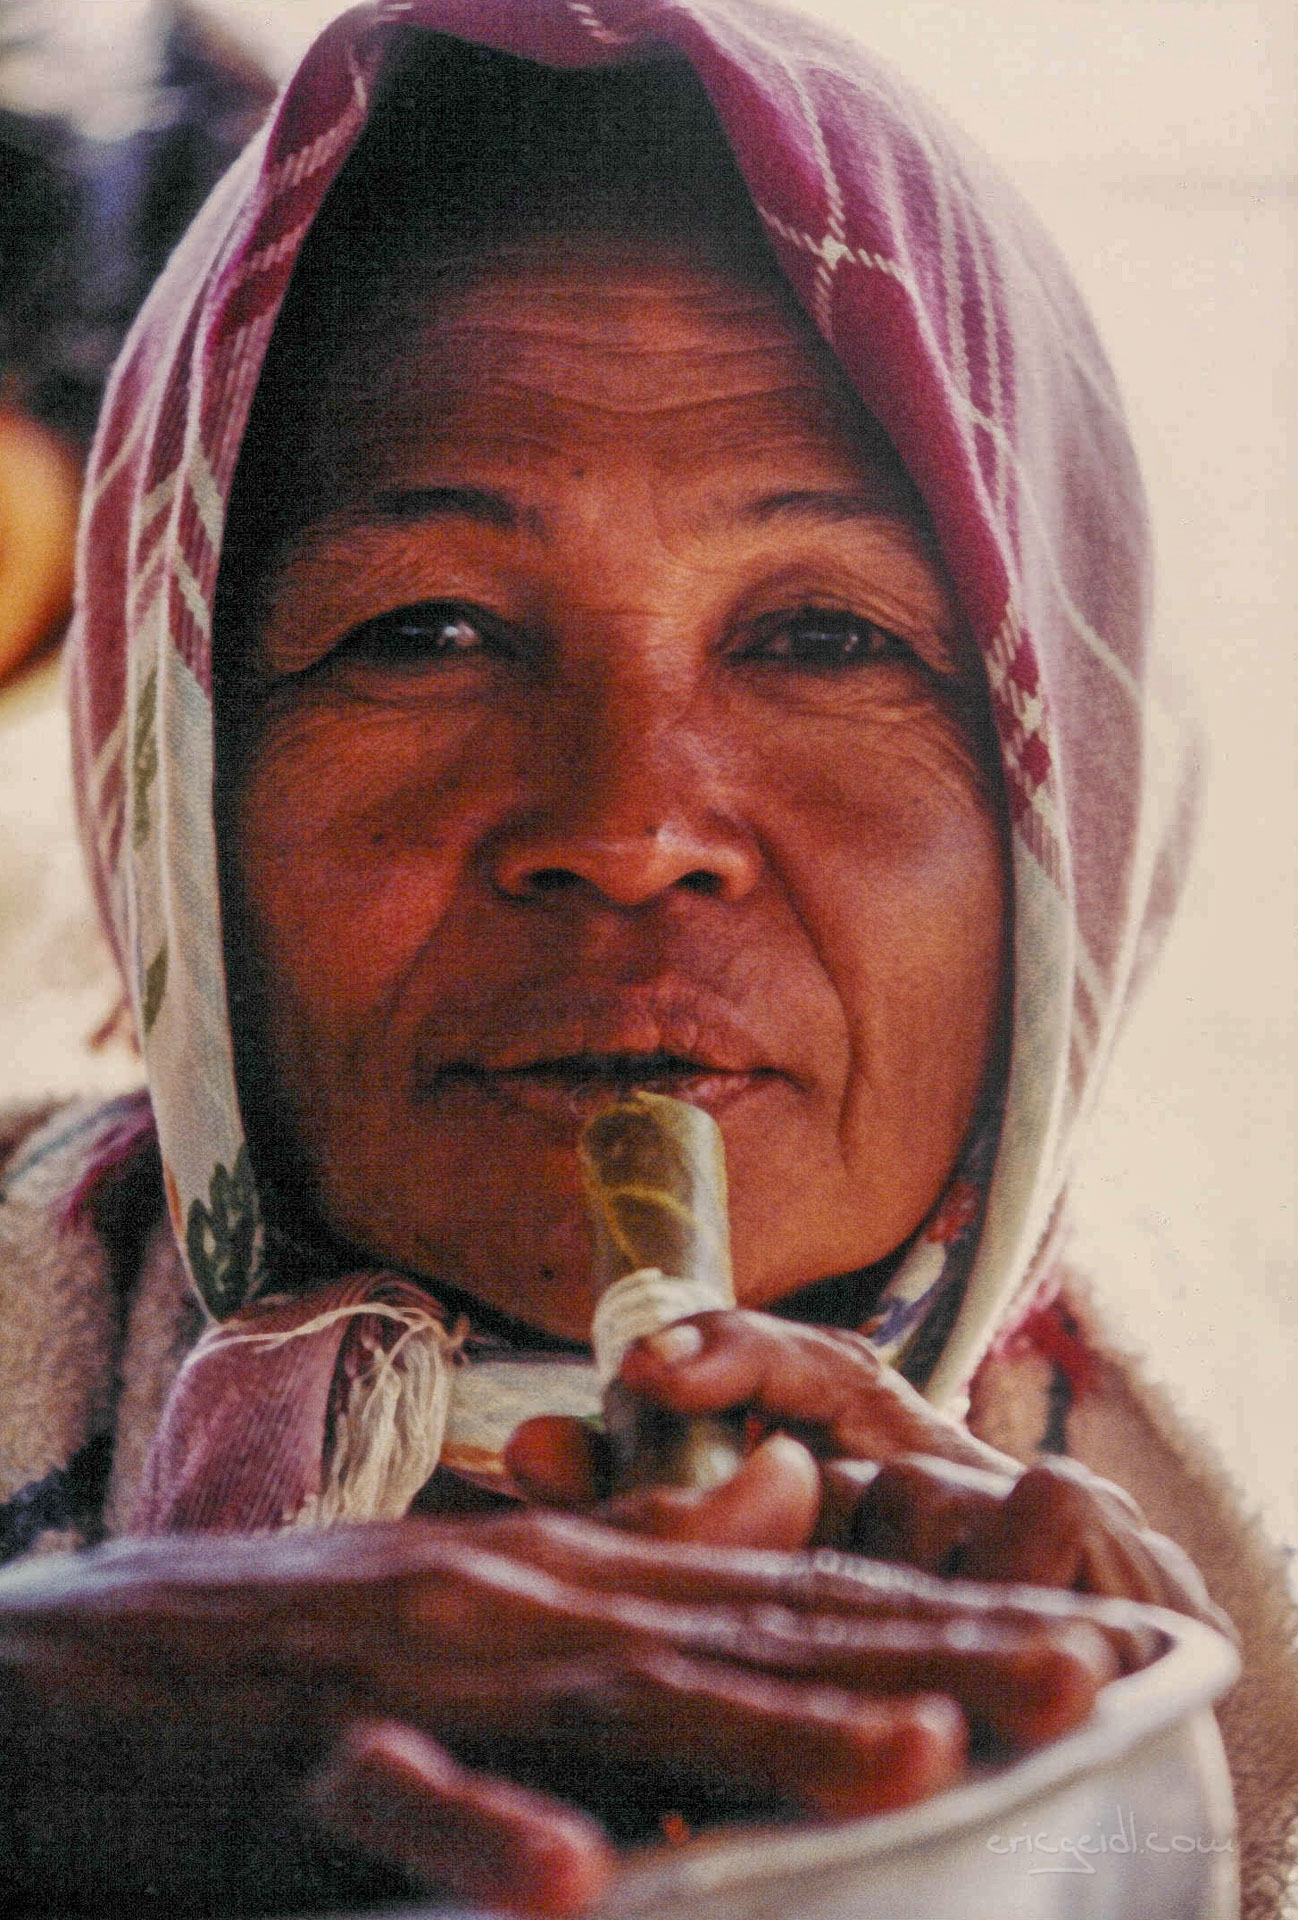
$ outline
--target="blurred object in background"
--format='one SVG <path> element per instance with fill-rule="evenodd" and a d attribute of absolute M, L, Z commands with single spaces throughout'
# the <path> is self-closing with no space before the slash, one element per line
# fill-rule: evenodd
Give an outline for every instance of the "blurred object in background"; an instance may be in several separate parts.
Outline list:
<path fill-rule="evenodd" d="M 70 443 L 23 411 L 0 400 L 0 680 L 44 642 L 62 631 L 70 611 L 76 524 L 80 487 L 80 461 Z"/>
<path fill-rule="evenodd" d="M 0 0 L 0 679 L 61 630 L 68 614 L 80 461 L 91 436 L 106 376 L 135 311 L 196 208 L 259 123 L 275 93 L 273 83 L 241 46 L 196 8 L 162 0 Z"/>

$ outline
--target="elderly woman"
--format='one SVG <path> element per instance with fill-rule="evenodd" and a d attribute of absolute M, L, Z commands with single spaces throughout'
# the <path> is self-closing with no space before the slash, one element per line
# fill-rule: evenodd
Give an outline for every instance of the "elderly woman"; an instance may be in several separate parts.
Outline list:
<path fill-rule="evenodd" d="M 1055 1225 L 1073 1126 L 1173 891 L 1179 836 L 1157 843 L 1144 671 L 1145 557 L 1140 492 L 1110 376 L 1054 254 L 1018 204 L 894 78 L 800 23 L 699 0 L 671 6 L 415 2 L 357 9 L 328 32 L 174 258 L 117 370 L 92 468 L 72 684 L 83 831 L 148 1067 L 149 1101 L 57 1117 L 15 1148 L 4 1204 L 9 1544 L 29 1559 L 0 1585 L 11 1902 L 31 1910 L 263 1910 L 374 1896 L 388 1870 L 548 1912 L 580 1909 L 608 1876 L 609 1843 L 576 1801 L 768 1794 L 824 1814 L 905 1803 L 957 1777 L 970 1728 L 1023 1748 L 1079 1721 L 1122 1654 L 1079 1600 L 940 1584 L 952 1572 L 1213 1610 L 1193 1565 L 1119 1490 L 1057 1456 L 1128 1454 L 1207 1560 L 1245 1569 L 1221 1594 L 1280 1616 L 1259 1557 L 1058 1293 Z M 620 1378 L 642 1400 L 691 1415 L 743 1409 L 755 1443 L 733 1480 L 706 1494 L 653 1488 L 609 1502 L 587 1346 L 595 1289 L 575 1151 L 582 1121 L 636 1088 L 705 1108 L 725 1137 L 739 1311 L 698 1313 L 631 1347 Z M 1239 1777 L 1282 1836 L 1278 1730 Z M 153 1534 L 68 1561 L 39 1554 L 108 1534 Z"/>

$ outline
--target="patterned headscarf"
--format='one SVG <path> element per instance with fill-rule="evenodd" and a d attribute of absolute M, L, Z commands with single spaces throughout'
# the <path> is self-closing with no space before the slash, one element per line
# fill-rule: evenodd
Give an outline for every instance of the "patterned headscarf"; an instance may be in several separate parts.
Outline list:
<path fill-rule="evenodd" d="M 1009 817 L 1014 916 L 1012 1021 L 1003 1108 L 981 1132 L 885 1293 L 871 1332 L 889 1357 L 903 1356 L 940 1300 L 943 1338 L 925 1388 L 938 1404 L 955 1405 L 990 1338 L 1040 1270 L 1075 1136 L 1134 983 L 1170 910 L 1184 841 L 1179 736 L 1147 685 L 1147 525 L 1138 474 L 1113 379 L 1069 276 L 1048 239 L 1005 181 L 887 67 L 799 16 L 727 0 L 378 0 L 337 19 L 308 54 L 268 124 L 222 182 L 149 299 L 113 378 L 89 472 L 70 683 L 81 826 L 105 923 L 124 974 L 144 1052 L 173 1224 L 198 1293 L 218 1321 L 245 1309 L 270 1287 L 256 1187 L 236 1093 L 222 954 L 213 814 L 212 616 L 226 509 L 259 370 L 302 239 L 361 129 L 395 33 L 421 26 L 556 67 L 587 68 L 673 55 L 690 63 L 708 94 L 783 272 L 918 487 L 986 671 Z"/>

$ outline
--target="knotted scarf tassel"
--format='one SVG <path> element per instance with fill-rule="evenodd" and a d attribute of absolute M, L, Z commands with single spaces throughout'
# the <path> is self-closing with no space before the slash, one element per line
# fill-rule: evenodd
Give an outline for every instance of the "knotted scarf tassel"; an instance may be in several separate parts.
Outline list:
<path fill-rule="evenodd" d="M 406 1325 L 389 1351 L 380 1335 L 366 1328 L 356 1336 L 357 1346 L 370 1346 L 372 1358 L 343 1388 L 326 1445 L 320 1494 L 309 1496 L 291 1524 L 296 1527 L 327 1527 L 342 1521 L 403 1517 L 438 1465 L 444 1442 L 451 1390 L 452 1360 L 459 1342 L 437 1319 L 419 1311 L 393 1315 Z M 380 1306 L 369 1310 L 385 1319 L 390 1310 Z"/>
<path fill-rule="evenodd" d="M 436 1303 L 409 1281 L 372 1274 L 357 1274 L 306 1297 L 270 1299 L 209 1330 L 181 1366 L 146 1462 L 131 1523 L 135 1532 L 249 1531 L 394 1517 L 404 1514 L 439 1462 L 446 1430 L 452 1376 L 464 1336 L 461 1329 L 449 1330 Z"/>

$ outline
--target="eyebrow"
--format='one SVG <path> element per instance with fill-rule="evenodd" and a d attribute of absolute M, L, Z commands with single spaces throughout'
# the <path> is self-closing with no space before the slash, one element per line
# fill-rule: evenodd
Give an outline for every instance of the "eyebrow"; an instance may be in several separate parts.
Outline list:
<path fill-rule="evenodd" d="M 381 519 L 403 523 L 461 517 L 502 530 L 516 530 L 522 521 L 519 510 L 507 496 L 492 490 L 471 486 L 439 486 L 390 489 L 379 492 L 374 498 L 373 507 Z"/>
<path fill-rule="evenodd" d="M 776 492 L 745 504 L 738 516 L 743 523 L 762 526 L 776 519 L 841 522 L 895 520 L 905 517 L 899 502 L 891 502 L 883 496 L 849 491 L 809 489 Z"/>
<path fill-rule="evenodd" d="M 499 530 L 516 531 L 528 521 L 533 531 L 540 531 L 535 514 L 522 512 L 507 495 L 488 488 L 459 485 L 386 489 L 374 496 L 373 508 L 381 519 L 404 524 L 462 517 Z M 744 504 L 737 516 L 741 523 L 760 527 L 774 520 L 845 523 L 903 517 L 896 505 L 877 495 L 842 490 L 802 489 L 776 492 Z"/>

